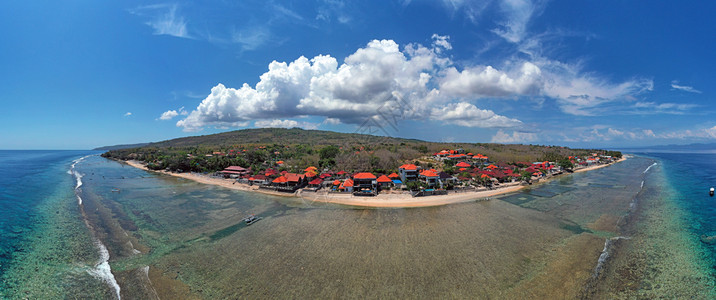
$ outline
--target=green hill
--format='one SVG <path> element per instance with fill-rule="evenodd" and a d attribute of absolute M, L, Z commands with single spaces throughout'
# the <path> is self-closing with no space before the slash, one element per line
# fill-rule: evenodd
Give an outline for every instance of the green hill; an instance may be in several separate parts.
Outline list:
<path fill-rule="evenodd" d="M 316 130 L 306 130 L 298 128 L 287 129 L 283 128 L 259 128 L 255 129 L 247 129 L 215 134 L 180 138 L 148 144 L 149 147 L 192 147 L 196 146 L 227 147 L 249 144 L 260 144 L 265 145 L 278 143 L 283 144 L 333 145 L 345 143 L 348 141 L 357 141 L 367 143 L 379 143 L 383 142 L 390 143 L 413 142 L 413 143 L 422 142 L 418 140 L 376 136 L 352 133 L 344 133 Z"/>
<path fill-rule="evenodd" d="M 428 158 L 434 153 L 444 149 L 463 149 L 465 153 L 478 153 L 488 156 L 493 162 L 527 162 L 547 160 L 554 161 L 568 156 L 579 155 L 602 151 L 550 146 L 479 143 L 439 143 L 420 140 L 315 130 L 272 128 L 247 129 L 209 135 L 187 137 L 152 143 L 140 147 L 112 150 L 103 154 L 104 157 L 126 160 L 135 159 L 144 161 L 154 168 L 187 171 L 208 172 L 220 170 L 230 165 L 238 165 L 258 170 L 279 166 L 275 162 L 284 161 L 281 168 L 297 172 L 309 166 L 350 171 L 368 171 L 384 173 L 397 170 L 399 165 L 409 162 L 432 164 Z"/>

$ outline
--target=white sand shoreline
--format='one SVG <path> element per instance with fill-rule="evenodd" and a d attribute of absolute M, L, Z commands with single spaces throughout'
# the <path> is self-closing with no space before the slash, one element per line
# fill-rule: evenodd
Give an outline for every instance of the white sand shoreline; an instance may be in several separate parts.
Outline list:
<path fill-rule="evenodd" d="M 423 207 L 436 206 L 480 200 L 495 196 L 518 191 L 528 186 L 515 183 L 503 184 L 498 188 L 492 190 L 472 191 L 453 193 L 442 195 L 419 197 L 413 197 L 408 193 L 398 193 L 380 194 L 374 197 L 363 197 L 350 194 L 305 191 L 300 190 L 294 193 L 277 192 L 239 183 L 232 179 L 224 179 L 206 176 L 195 173 L 176 173 L 150 170 L 138 161 L 123 161 L 131 166 L 144 170 L 187 179 L 201 183 L 225 187 L 231 189 L 287 197 L 300 198 L 314 202 L 330 203 L 353 206 L 381 208 Z M 609 166 L 613 164 L 606 164 L 576 169 L 574 173 L 584 172 Z M 627 159 L 623 156 L 617 163 Z"/>

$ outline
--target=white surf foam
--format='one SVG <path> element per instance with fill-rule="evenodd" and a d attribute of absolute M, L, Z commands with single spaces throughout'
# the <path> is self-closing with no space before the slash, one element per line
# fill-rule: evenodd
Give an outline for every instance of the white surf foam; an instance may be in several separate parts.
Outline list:
<path fill-rule="evenodd" d="M 609 257 L 611 248 L 612 248 L 613 244 L 613 242 L 618 240 L 621 239 L 630 239 L 630 237 L 617 236 L 617 237 L 610 238 L 605 240 L 605 245 L 603 250 L 598 259 L 598 261 L 593 274 L 593 277 L 598 277 L 600 274 L 603 268 L 605 263 Z"/>
<path fill-rule="evenodd" d="M 77 189 L 82 186 L 82 177 L 84 176 L 74 169 L 78 163 L 89 157 L 93 155 L 89 155 L 78 159 L 74 160 L 68 171 L 69 174 L 73 175 L 76 179 L 76 185 L 75 189 Z"/>
<path fill-rule="evenodd" d="M 108 251 L 105 245 L 101 243 L 102 242 L 95 238 L 95 244 L 98 248 L 100 253 L 100 259 L 93 269 L 89 270 L 88 272 L 93 275 L 108 283 L 114 292 L 118 300 L 122 299 L 121 298 L 120 293 L 120 288 L 112 272 L 111 273 L 111 268 L 108 262 L 110 256 Z"/>
<path fill-rule="evenodd" d="M 120 288 L 111 270 L 109 262 L 108 263 L 110 256 L 108 250 L 104 244 L 94 235 L 94 231 L 90 230 L 92 233 L 92 237 L 95 245 L 98 249 L 100 255 L 100 259 L 95 265 L 93 269 L 88 270 L 88 273 L 107 283 L 114 292 L 117 299 L 121 300 Z M 76 178 L 76 182 L 75 193 L 78 200 L 78 204 L 82 209 L 82 199 L 79 194 L 80 190 L 79 189 L 82 185 L 82 179 L 83 175 L 78 172 L 75 168 L 77 164 L 92 155 L 90 155 L 74 160 L 68 172 Z M 91 226 L 83 210 L 83 215 L 85 218 L 85 223 L 91 230 Z"/>
<path fill-rule="evenodd" d="M 643 171 L 643 174 L 647 173 L 652 167 L 657 165 L 656 161 L 655 163 L 654 163 L 648 167 Z"/>

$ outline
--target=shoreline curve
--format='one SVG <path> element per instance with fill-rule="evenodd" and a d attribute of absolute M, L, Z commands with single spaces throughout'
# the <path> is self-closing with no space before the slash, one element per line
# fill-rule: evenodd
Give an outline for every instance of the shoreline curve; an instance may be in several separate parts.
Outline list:
<path fill-rule="evenodd" d="M 352 194 L 345 194 L 329 193 L 320 191 L 316 192 L 299 190 L 293 193 L 285 193 L 259 189 L 258 186 L 251 186 L 236 182 L 232 179 L 224 179 L 207 176 L 195 173 L 175 173 L 163 171 L 150 170 L 140 162 L 135 160 L 124 161 L 116 160 L 130 166 L 147 171 L 186 179 L 205 184 L 219 186 L 230 189 L 290 198 L 298 198 L 320 203 L 327 203 L 361 207 L 380 208 L 408 208 L 438 206 L 474 201 L 487 200 L 491 197 L 516 192 L 528 186 L 517 183 L 506 183 L 495 189 L 490 190 L 459 192 L 446 195 L 440 195 L 420 197 L 413 197 L 408 193 L 394 193 L 382 194 L 372 197 L 353 196 Z M 578 173 L 603 168 L 627 160 L 625 155 L 619 160 L 613 163 L 577 169 L 572 173 Z M 561 176 L 557 175 L 538 182 L 540 184 Z"/>

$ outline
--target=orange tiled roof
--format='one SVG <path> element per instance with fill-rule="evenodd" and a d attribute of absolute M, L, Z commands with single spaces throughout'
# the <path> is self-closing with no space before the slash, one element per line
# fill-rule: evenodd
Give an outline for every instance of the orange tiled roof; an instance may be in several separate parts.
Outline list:
<path fill-rule="evenodd" d="M 376 179 L 376 176 L 371 173 L 367 172 L 361 172 L 363 173 L 358 173 L 354 175 L 354 179 Z"/>
<path fill-rule="evenodd" d="M 393 181 L 385 175 L 381 175 L 381 176 L 377 178 L 377 182 L 381 183 L 385 183 L 385 182 L 389 183 Z"/>
<path fill-rule="evenodd" d="M 417 166 L 413 164 L 405 164 L 399 167 L 400 169 L 411 170 L 417 170 Z"/>

